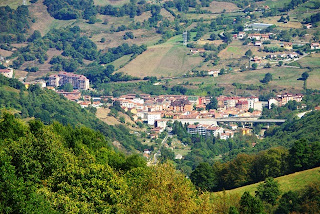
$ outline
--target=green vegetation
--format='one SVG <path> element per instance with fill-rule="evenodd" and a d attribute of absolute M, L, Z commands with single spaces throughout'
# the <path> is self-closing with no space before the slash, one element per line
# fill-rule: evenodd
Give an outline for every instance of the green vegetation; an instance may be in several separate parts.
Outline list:
<path fill-rule="evenodd" d="M 57 19 L 66 20 L 81 18 L 88 19 L 93 16 L 95 16 L 97 12 L 95 6 L 94 8 L 94 4 L 93 0 L 44 0 L 44 4 L 46 5 L 51 16 L 52 16 Z"/>
<path fill-rule="evenodd" d="M 20 43 L 25 41 L 26 39 L 24 33 L 29 29 L 30 25 L 31 18 L 30 17 L 28 8 L 25 6 L 19 6 L 16 10 L 12 9 L 8 6 L 4 7 L 0 7 L 0 17 L 1 21 L 0 26 L 0 43 L 5 43 L 9 44 L 15 42 L 16 42 Z"/>
<path fill-rule="evenodd" d="M 31 86 L 26 91 L 24 85 L 17 80 L 13 79 L 9 79 L 1 75 L 0 78 L 0 108 L 11 109 L 18 110 L 17 117 L 26 118 L 36 117 L 46 124 L 51 124 L 57 121 L 65 125 L 70 125 L 74 127 L 85 126 L 101 132 L 108 140 L 110 142 L 115 140 L 120 142 L 125 149 L 129 151 L 135 151 L 136 149 L 142 151 L 146 148 L 138 141 L 134 135 L 130 135 L 129 130 L 124 125 L 110 126 L 96 118 L 94 114 L 82 108 L 77 104 L 68 100 L 62 96 L 51 90 L 41 89 L 37 85 Z M 8 90 L 8 86 L 11 90 Z"/>
<path fill-rule="evenodd" d="M 0 212 L 11 213 L 37 212 L 42 213 L 75 212 L 87 213 L 98 212 L 110 212 L 139 213 L 143 211 L 153 212 L 160 209 L 165 213 L 171 213 L 197 211 L 203 210 L 202 196 L 197 194 L 191 182 L 176 172 L 172 166 L 168 164 L 150 168 L 146 168 L 146 163 L 141 157 L 134 155 L 126 157 L 122 153 L 117 153 L 109 147 L 107 142 L 101 134 L 84 127 L 78 128 L 73 128 L 56 123 L 46 126 L 38 120 L 30 120 L 27 125 L 12 115 L 4 113 L 0 121 L 0 170 L 0 188 L 1 192 L 0 207 Z"/>

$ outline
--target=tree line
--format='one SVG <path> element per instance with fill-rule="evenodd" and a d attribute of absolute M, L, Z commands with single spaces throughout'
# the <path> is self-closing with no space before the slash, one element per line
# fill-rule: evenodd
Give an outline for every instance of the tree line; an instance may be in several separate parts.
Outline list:
<path fill-rule="evenodd" d="M 291 173 L 316 167 L 320 166 L 320 143 L 316 142 L 310 143 L 305 140 L 300 140 L 295 142 L 293 146 L 289 150 L 282 147 L 274 148 L 261 152 L 255 155 L 239 154 L 234 160 L 224 163 L 215 163 L 211 166 L 207 163 L 202 163 L 197 166 L 195 170 L 191 173 L 190 177 L 193 183 L 199 188 L 210 191 L 216 191 L 226 189 L 231 189 L 257 182 L 262 181 L 269 177 L 277 177 Z"/>

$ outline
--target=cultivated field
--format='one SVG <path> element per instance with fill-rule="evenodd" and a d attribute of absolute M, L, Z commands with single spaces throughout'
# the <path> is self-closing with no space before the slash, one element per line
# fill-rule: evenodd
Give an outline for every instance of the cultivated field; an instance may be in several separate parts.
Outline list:
<path fill-rule="evenodd" d="M 182 36 L 178 35 L 170 39 L 166 43 L 149 47 L 147 51 L 140 55 L 126 66 L 118 71 L 127 73 L 131 75 L 140 77 L 149 76 L 165 77 L 180 76 L 184 74 L 191 69 L 196 66 L 203 60 L 201 57 L 188 55 L 189 49 L 183 46 L 182 45 Z"/>
<path fill-rule="evenodd" d="M 213 13 L 219 13 L 223 12 L 224 9 L 226 13 L 227 12 L 231 12 L 235 11 L 239 9 L 235 4 L 227 2 L 220 2 L 215 1 L 211 2 L 209 7 L 205 9 L 212 12 Z"/>

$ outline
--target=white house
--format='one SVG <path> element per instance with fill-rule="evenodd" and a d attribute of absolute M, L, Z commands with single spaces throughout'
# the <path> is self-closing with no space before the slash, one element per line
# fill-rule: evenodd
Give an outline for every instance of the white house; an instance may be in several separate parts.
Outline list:
<path fill-rule="evenodd" d="M 161 118 L 161 113 L 159 112 L 148 112 L 147 115 L 147 121 L 149 125 L 154 125 L 156 120 L 160 120 Z"/>
<path fill-rule="evenodd" d="M 13 69 L 11 68 L 7 68 L 5 69 L 0 69 L 0 73 L 6 77 L 8 78 L 12 78 L 13 76 Z"/>

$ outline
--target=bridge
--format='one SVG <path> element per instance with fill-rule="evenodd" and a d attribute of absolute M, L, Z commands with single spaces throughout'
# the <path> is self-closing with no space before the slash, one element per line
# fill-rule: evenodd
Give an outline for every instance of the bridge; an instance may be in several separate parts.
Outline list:
<path fill-rule="evenodd" d="M 217 125 L 218 122 L 226 122 L 226 123 L 230 122 L 249 123 L 251 124 L 256 123 L 283 123 L 287 120 L 283 119 L 267 119 L 249 118 L 243 118 L 229 117 L 227 118 L 210 118 L 192 119 L 168 119 L 166 120 L 178 121 L 184 124 L 187 123 L 192 124 L 196 123 L 208 125 L 213 125 L 211 124 Z"/>

